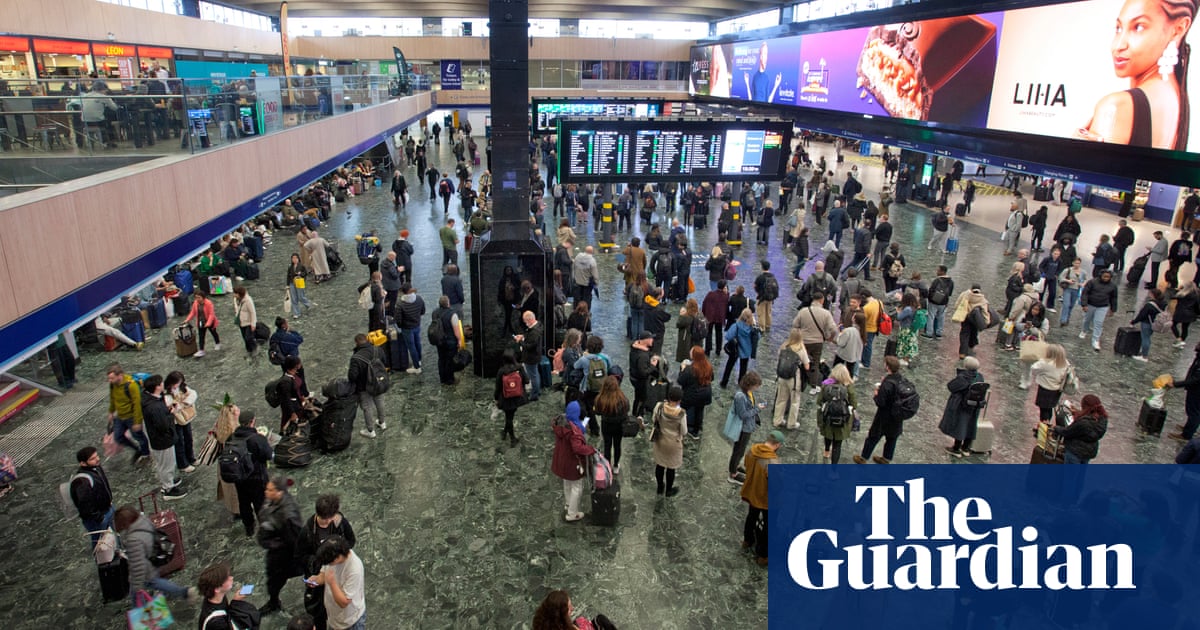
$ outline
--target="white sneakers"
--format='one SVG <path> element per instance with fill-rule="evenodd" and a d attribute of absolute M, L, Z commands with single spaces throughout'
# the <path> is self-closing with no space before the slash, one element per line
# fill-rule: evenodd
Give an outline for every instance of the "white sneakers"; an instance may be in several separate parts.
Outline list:
<path fill-rule="evenodd" d="M 203 350 L 198 350 L 193 356 L 197 358 L 201 358 L 205 356 L 206 356 L 206 352 Z"/>
<path fill-rule="evenodd" d="M 215 343 L 217 344 L 214 344 L 214 350 L 219 351 L 221 350 L 221 346 L 219 343 Z"/>
<path fill-rule="evenodd" d="M 388 429 L 386 422 L 381 421 L 377 423 L 377 427 L 380 431 L 384 431 Z"/>
<path fill-rule="evenodd" d="M 191 473 L 195 471 L 196 470 L 194 465 L 190 465 L 182 469 L 179 470 L 184 473 Z"/>
<path fill-rule="evenodd" d="M 1135 355 L 1133 358 L 1134 360 L 1139 361 L 1144 363 L 1148 362 L 1148 358 L 1140 355 Z"/>
<path fill-rule="evenodd" d="M 567 513 L 564 518 L 568 522 L 575 522 L 583 519 L 585 515 L 581 511 L 576 513 Z"/>
<path fill-rule="evenodd" d="M 820 393 L 820 388 L 816 386 L 810 388 L 807 393 L 811 396 L 814 396 Z"/>
<path fill-rule="evenodd" d="M 1100 345 L 1098 341 L 1094 341 L 1092 344 L 1093 349 L 1098 352 L 1099 350 L 1100 352 Z"/>
<path fill-rule="evenodd" d="M 405 370 L 407 374 L 421 374 L 422 372 L 421 368 L 417 367 L 410 367 Z"/>
<path fill-rule="evenodd" d="M 364 437 L 372 439 L 376 439 L 377 435 L 375 431 L 370 431 L 364 428 L 365 429 L 360 429 L 359 433 Z"/>
<path fill-rule="evenodd" d="M 1087 331 L 1081 331 L 1078 336 L 1079 339 L 1085 339 L 1087 335 Z"/>

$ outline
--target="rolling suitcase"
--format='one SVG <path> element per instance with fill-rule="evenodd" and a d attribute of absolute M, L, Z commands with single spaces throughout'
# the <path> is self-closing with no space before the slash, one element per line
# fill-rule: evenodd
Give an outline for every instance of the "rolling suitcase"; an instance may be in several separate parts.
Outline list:
<path fill-rule="evenodd" d="M 147 309 L 149 323 L 150 327 L 155 329 L 165 327 L 167 323 L 167 314 L 165 304 L 163 298 L 156 298 Z"/>
<path fill-rule="evenodd" d="M 182 293 L 172 298 L 173 308 L 176 316 L 186 317 L 190 313 L 191 307 L 191 296 Z"/>
<path fill-rule="evenodd" d="M 1114 344 L 1114 353 L 1120 356 L 1127 356 L 1131 357 L 1139 354 L 1141 343 L 1141 331 L 1140 326 L 1127 326 L 1118 328 Z"/>
<path fill-rule="evenodd" d="M 982 419 L 978 421 L 976 428 L 976 436 L 970 448 L 972 454 L 989 454 L 993 451 L 995 442 L 996 430 L 995 426 L 990 420 Z"/>
<path fill-rule="evenodd" d="M 128 560 L 122 555 L 118 555 L 113 561 L 98 565 L 98 570 L 101 588 L 102 598 L 105 603 L 128 599 L 129 587 Z"/>
<path fill-rule="evenodd" d="M 1167 413 L 1165 408 L 1159 409 L 1152 407 L 1143 401 L 1141 407 L 1137 423 L 1138 429 L 1142 432 L 1150 435 L 1159 436 L 1165 423 Z"/>
<path fill-rule="evenodd" d="M 961 217 L 966 216 L 967 212 L 967 208 L 965 203 L 958 203 L 955 207 L 955 215 Z"/>
<path fill-rule="evenodd" d="M 620 483 L 615 481 L 605 488 L 592 490 L 591 524 L 605 526 L 615 526 L 619 520 L 620 510 Z"/>
<path fill-rule="evenodd" d="M 198 350 L 197 340 L 194 328 L 189 323 L 174 329 L 172 333 L 175 345 L 175 349 L 178 357 L 189 357 L 194 355 Z"/>
<path fill-rule="evenodd" d="M 170 561 L 158 568 L 159 576 L 165 577 L 185 567 L 186 561 L 185 551 L 181 528 L 177 515 L 174 510 L 159 510 L 157 504 L 157 492 L 153 491 L 142 495 L 138 498 L 140 511 L 145 513 L 144 500 L 147 496 L 151 498 L 154 512 L 146 514 L 156 528 L 166 534 L 174 545 L 174 552 Z"/>
<path fill-rule="evenodd" d="M 1144 272 L 1149 260 L 1149 253 L 1134 259 L 1129 267 L 1126 276 L 1127 283 L 1131 286 L 1136 286 L 1140 280 Z"/>
<path fill-rule="evenodd" d="M 145 327 L 143 321 L 140 320 L 140 313 L 138 321 L 132 322 L 122 322 L 122 332 L 136 343 L 141 343 L 145 341 Z"/>

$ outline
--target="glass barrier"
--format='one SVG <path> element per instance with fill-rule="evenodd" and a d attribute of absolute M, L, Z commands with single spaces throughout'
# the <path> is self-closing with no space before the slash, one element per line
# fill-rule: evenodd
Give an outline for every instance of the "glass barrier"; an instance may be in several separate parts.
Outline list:
<path fill-rule="evenodd" d="M 315 76 L 190 79 L 52 79 L 0 81 L 0 152 L 7 154 L 60 157 L 194 153 L 368 107 L 414 93 L 412 88 L 402 90 L 397 77 L 387 75 Z"/>

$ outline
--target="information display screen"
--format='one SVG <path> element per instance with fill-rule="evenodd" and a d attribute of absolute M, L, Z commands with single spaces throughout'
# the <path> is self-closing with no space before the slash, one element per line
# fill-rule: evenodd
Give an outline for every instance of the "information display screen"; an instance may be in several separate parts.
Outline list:
<path fill-rule="evenodd" d="M 559 172 L 565 182 L 709 180 L 775 180 L 783 177 L 791 139 L 791 124 L 787 122 L 656 121 L 612 121 L 563 119 L 558 129 L 560 165 Z"/>
<path fill-rule="evenodd" d="M 538 134 L 552 133 L 556 131 L 558 118 L 563 117 L 650 118 L 664 115 L 665 102 L 660 100 L 600 99 L 585 100 L 581 99 L 536 99 L 532 99 L 533 125 Z"/>
<path fill-rule="evenodd" d="M 1189 121 L 1200 100 L 1200 67 L 1186 55 L 1197 38 L 1195 1 L 1138 3 L 1125 0 L 1089 0 L 1026 8 L 822 32 L 764 40 L 750 40 L 692 47 L 689 94 L 890 117 L 1200 154 L 1200 138 Z"/>

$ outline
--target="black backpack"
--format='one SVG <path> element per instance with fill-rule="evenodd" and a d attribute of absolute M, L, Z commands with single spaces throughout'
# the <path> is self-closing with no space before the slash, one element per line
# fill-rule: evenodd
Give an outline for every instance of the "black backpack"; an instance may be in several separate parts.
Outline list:
<path fill-rule="evenodd" d="M 851 411 L 846 387 L 838 382 L 826 386 L 828 397 L 822 408 L 822 416 L 827 425 L 833 427 L 842 427 L 851 419 Z"/>
<path fill-rule="evenodd" d="M 441 310 L 434 312 L 429 326 L 427 332 L 427 338 L 430 344 L 436 346 L 440 346 L 445 334 L 441 321 Z"/>
<path fill-rule="evenodd" d="M 279 342 L 273 335 L 270 339 L 268 349 L 268 358 L 270 363 L 274 365 L 282 365 L 284 361 L 285 357 L 282 352 Z"/>
<path fill-rule="evenodd" d="M 264 396 L 266 401 L 270 407 L 275 408 L 281 407 L 282 399 L 280 395 L 280 384 L 283 379 L 289 377 L 285 376 L 279 379 L 270 381 L 264 388 Z"/>
<path fill-rule="evenodd" d="M 799 354 L 786 347 L 781 350 L 776 371 L 777 377 L 781 379 L 794 379 L 799 365 Z"/>
<path fill-rule="evenodd" d="M 161 567 L 167 565 L 174 558 L 176 546 L 167 533 L 161 529 L 155 528 L 153 546 L 149 559 L 152 565 L 156 567 Z"/>
<path fill-rule="evenodd" d="M 369 360 L 356 355 L 354 358 L 364 363 L 366 367 L 366 375 L 365 392 L 372 396 L 378 396 L 387 392 L 390 387 L 390 382 L 387 369 L 381 357 L 381 353 L 372 347 L 371 350 L 371 356 Z"/>
<path fill-rule="evenodd" d="M 230 483 L 238 483 L 250 479 L 255 469 L 253 461 L 247 447 L 247 439 L 230 439 L 226 442 L 218 458 L 220 480 Z"/>
<path fill-rule="evenodd" d="M 896 399 L 892 407 L 892 414 L 895 419 L 902 420 L 906 420 L 915 416 L 919 409 L 920 403 L 920 396 L 912 382 L 902 377 L 898 380 L 896 390 L 897 392 Z"/>
<path fill-rule="evenodd" d="M 760 300 L 767 301 L 773 301 L 779 297 L 779 285 L 777 280 L 773 275 L 769 274 L 764 277 L 763 290 L 760 295 Z"/>
<path fill-rule="evenodd" d="M 933 304 L 938 305 L 947 305 L 950 297 L 950 286 L 948 281 L 943 278 L 935 278 L 930 288 L 928 301 Z"/>
<path fill-rule="evenodd" d="M 982 381 L 976 381 L 971 384 L 966 391 L 963 401 L 963 406 L 971 408 L 979 408 L 984 406 L 987 401 L 990 384 Z"/>
<path fill-rule="evenodd" d="M 707 335 L 707 323 L 701 315 L 697 314 L 693 319 L 690 330 L 691 330 L 691 335 L 692 345 L 700 345 Z"/>

